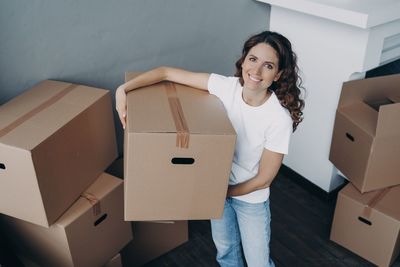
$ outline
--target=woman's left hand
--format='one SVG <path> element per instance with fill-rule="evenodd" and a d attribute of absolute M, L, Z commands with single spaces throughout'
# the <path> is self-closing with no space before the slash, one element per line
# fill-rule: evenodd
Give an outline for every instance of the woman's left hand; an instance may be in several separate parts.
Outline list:
<path fill-rule="evenodd" d="M 116 109 L 118 113 L 123 129 L 125 129 L 126 125 L 126 109 L 127 111 L 126 104 L 126 94 L 125 89 L 122 84 L 121 86 L 118 87 L 115 94 L 116 104 Z"/>

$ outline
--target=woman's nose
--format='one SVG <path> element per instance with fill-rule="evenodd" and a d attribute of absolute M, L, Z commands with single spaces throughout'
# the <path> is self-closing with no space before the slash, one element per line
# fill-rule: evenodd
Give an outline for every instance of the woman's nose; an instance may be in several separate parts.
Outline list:
<path fill-rule="evenodd" d="M 262 65 L 261 64 L 257 64 L 255 67 L 256 74 L 261 74 L 262 70 Z"/>

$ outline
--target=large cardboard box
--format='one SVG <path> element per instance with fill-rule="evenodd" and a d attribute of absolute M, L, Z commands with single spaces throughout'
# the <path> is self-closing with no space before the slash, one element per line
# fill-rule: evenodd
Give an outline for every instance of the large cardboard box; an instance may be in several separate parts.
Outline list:
<path fill-rule="evenodd" d="M 400 184 L 400 125 L 399 121 L 400 115 L 400 75 L 391 75 L 374 78 L 352 81 L 344 83 L 336 115 L 329 160 L 362 192 L 367 192 L 386 187 Z"/>
<path fill-rule="evenodd" d="M 163 82 L 152 86 L 131 91 L 127 96 L 127 126 L 125 132 L 124 150 L 125 196 L 125 220 L 136 221 L 171 220 L 203 219 L 218 218 L 222 215 L 235 144 L 236 134 L 219 99 L 205 91 L 167 82 Z M 126 81 L 135 75 L 127 73 Z"/>
<path fill-rule="evenodd" d="M 123 266 L 136 267 L 141 266 L 179 246 L 188 241 L 188 221 L 172 221 L 170 222 L 132 222 L 132 228 L 134 239 L 121 251 Z"/>
<path fill-rule="evenodd" d="M 3 215 L 0 221 L 8 236 L 8 240 L 18 254 L 23 255 L 40 266 L 74 267 L 98 267 L 105 264 L 132 240 L 131 223 L 123 221 L 123 181 L 113 176 L 103 173 L 85 192 L 85 197 L 80 198 L 64 213 L 60 219 L 49 228 L 44 227 Z"/>
<path fill-rule="evenodd" d="M 362 194 L 350 183 L 339 192 L 333 221 L 330 238 L 337 243 L 350 250 L 371 262 L 379 266 L 388 266 L 394 262 L 400 251 L 400 186 L 392 187 L 372 192 Z"/>
<path fill-rule="evenodd" d="M 0 213 L 5 214 L 37 224 L 48 227 L 68 209 L 79 196 L 106 168 L 117 156 L 117 150 L 112 108 L 112 100 L 109 91 L 76 84 L 46 80 L 38 84 L 28 91 L 6 103 L 0 107 Z"/>

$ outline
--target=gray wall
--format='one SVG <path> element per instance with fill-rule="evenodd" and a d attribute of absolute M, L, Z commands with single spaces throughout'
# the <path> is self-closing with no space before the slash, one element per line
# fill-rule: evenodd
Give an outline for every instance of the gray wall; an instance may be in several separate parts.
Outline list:
<path fill-rule="evenodd" d="M 267 5 L 251 0 L 133 0 L 129 1 L 89 0 L 80 1 L 76 0 L 57 1 L 53 0 L 0 0 L 0 104 L 4 103 L 43 79 L 53 79 L 80 83 L 105 88 L 114 91 L 117 86 L 122 83 L 125 71 L 144 70 L 161 65 L 175 66 L 195 71 L 214 72 L 222 74 L 232 74 L 234 70 L 234 63 L 239 55 L 244 40 L 252 34 L 268 28 L 269 10 Z M 120 150 L 122 141 L 121 127 L 118 122 L 117 129 Z"/>

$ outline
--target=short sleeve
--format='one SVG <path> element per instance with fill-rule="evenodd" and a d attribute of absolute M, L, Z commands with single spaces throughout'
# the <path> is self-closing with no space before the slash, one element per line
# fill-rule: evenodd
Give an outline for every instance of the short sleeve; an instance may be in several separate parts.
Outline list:
<path fill-rule="evenodd" d="M 293 130 L 292 125 L 292 121 L 290 117 L 277 121 L 266 131 L 264 148 L 265 148 L 271 151 L 283 154 L 288 154 L 289 145 L 291 137 Z"/>
<path fill-rule="evenodd" d="M 238 79 L 237 77 L 228 77 L 212 73 L 209 77 L 208 84 L 208 91 L 212 94 L 218 97 L 222 102 L 226 102 L 227 98 L 228 97 L 232 94 L 233 90 L 236 86 Z"/>

